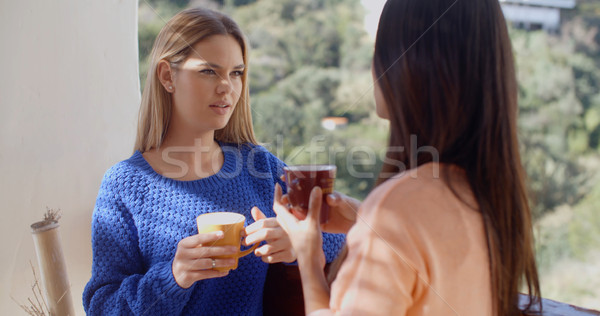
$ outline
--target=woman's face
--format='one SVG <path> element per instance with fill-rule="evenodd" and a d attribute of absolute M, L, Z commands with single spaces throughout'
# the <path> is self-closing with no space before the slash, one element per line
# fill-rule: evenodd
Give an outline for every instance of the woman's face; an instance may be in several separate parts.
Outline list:
<path fill-rule="evenodd" d="M 376 112 L 379 117 L 383 119 L 389 119 L 387 107 L 385 100 L 383 96 L 379 81 L 375 73 L 374 67 L 372 65 L 372 74 L 374 85 L 374 94 L 376 106 Z"/>
<path fill-rule="evenodd" d="M 233 37 L 228 35 L 214 35 L 203 40 L 194 45 L 191 54 L 181 65 L 174 69 L 173 82 L 173 101 L 172 124 L 176 124 L 194 133 L 201 133 L 224 128 L 228 122 L 240 97 L 242 89 L 242 79 L 245 67 L 241 47 Z"/>

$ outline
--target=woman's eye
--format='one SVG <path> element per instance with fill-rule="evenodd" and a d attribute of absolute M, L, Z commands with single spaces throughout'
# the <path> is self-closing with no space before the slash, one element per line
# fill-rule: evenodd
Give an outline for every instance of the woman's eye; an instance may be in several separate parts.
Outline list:
<path fill-rule="evenodd" d="M 215 73 L 215 71 L 211 69 L 203 69 L 205 70 L 201 70 L 200 73 L 210 75 L 214 75 Z"/>
<path fill-rule="evenodd" d="M 232 74 L 235 76 L 241 76 L 239 77 L 243 76 L 244 72 L 245 71 L 234 71 Z"/>

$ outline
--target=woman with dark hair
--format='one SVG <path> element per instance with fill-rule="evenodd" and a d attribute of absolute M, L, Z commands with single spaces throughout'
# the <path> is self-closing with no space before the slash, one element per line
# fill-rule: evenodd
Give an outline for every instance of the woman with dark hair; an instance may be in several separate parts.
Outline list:
<path fill-rule="evenodd" d="M 318 224 L 321 190 L 315 187 L 307 219 L 298 221 L 285 205 L 287 198 L 276 185 L 274 208 L 279 222 L 290 236 L 300 268 L 307 313 L 321 314 L 388 315 L 519 315 L 519 290 L 526 288 L 530 296 L 526 311 L 539 303 L 539 285 L 535 260 L 531 221 L 517 139 L 517 86 L 510 41 L 505 21 L 498 0 L 388 0 L 380 18 L 373 60 L 373 75 L 378 116 L 390 120 L 389 146 L 378 184 L 354 216 L 344 198 L 332 204 L 336 212 L 329 223 L 322 227 Z M 321 230 L 338 232 L 348 230 L 346 256 L 330 289 L 322 270 Z"/>

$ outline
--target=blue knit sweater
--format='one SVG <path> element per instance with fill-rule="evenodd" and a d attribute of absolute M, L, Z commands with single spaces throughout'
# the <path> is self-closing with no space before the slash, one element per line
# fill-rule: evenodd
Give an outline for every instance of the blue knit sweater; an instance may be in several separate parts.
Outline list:
<path fill-rule="evenodd" d="M 224 154 L 224 163 L 221 170 L 213 176 L 193 181 L 179 181 L 167 178 L 156 173 L 139 152 L 110 168 L 104 176 L 93 213 L 92 229 L 93 262 L 91 279 L 86 286 L 83 295 L 84 308 L 88 315 L 261 315 L 263 289 L 268 265 L 252 254 L 239 259 L 239 267 L 224 277 L 198 281 L 188 289 L 180 288 L 175 281 L 172 272 L 172 263 L 178 242 L 182 239 L 197 233 L 195 218 L 202 213 L 222 211 L 233 211 L 246 215 L 246 226 L 254 222 L 250 212 L 252 206 L 258 206 L 268 217 L 275 216 L 272 207 L 274 184 L 280 181 L 283 163 L 261 146 L 249 145 L 220 144 Z M 344 235 L 324 234 L 324 249 L 328 263 L 333 260 L 344 242 Z"/>

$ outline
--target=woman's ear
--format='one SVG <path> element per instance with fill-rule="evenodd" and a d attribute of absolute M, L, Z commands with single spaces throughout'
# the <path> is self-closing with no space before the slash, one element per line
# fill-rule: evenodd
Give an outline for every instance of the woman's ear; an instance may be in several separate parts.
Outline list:
<path fill-rule="evenodd" d="M 158 63 L 157 68 L 157 72 L 158 78 L 163 86 L 167 92 L 171 93 L 174 92 L 173 79 L 173 71 L 169 62 L 165 60 L 162 60 Z"/>

